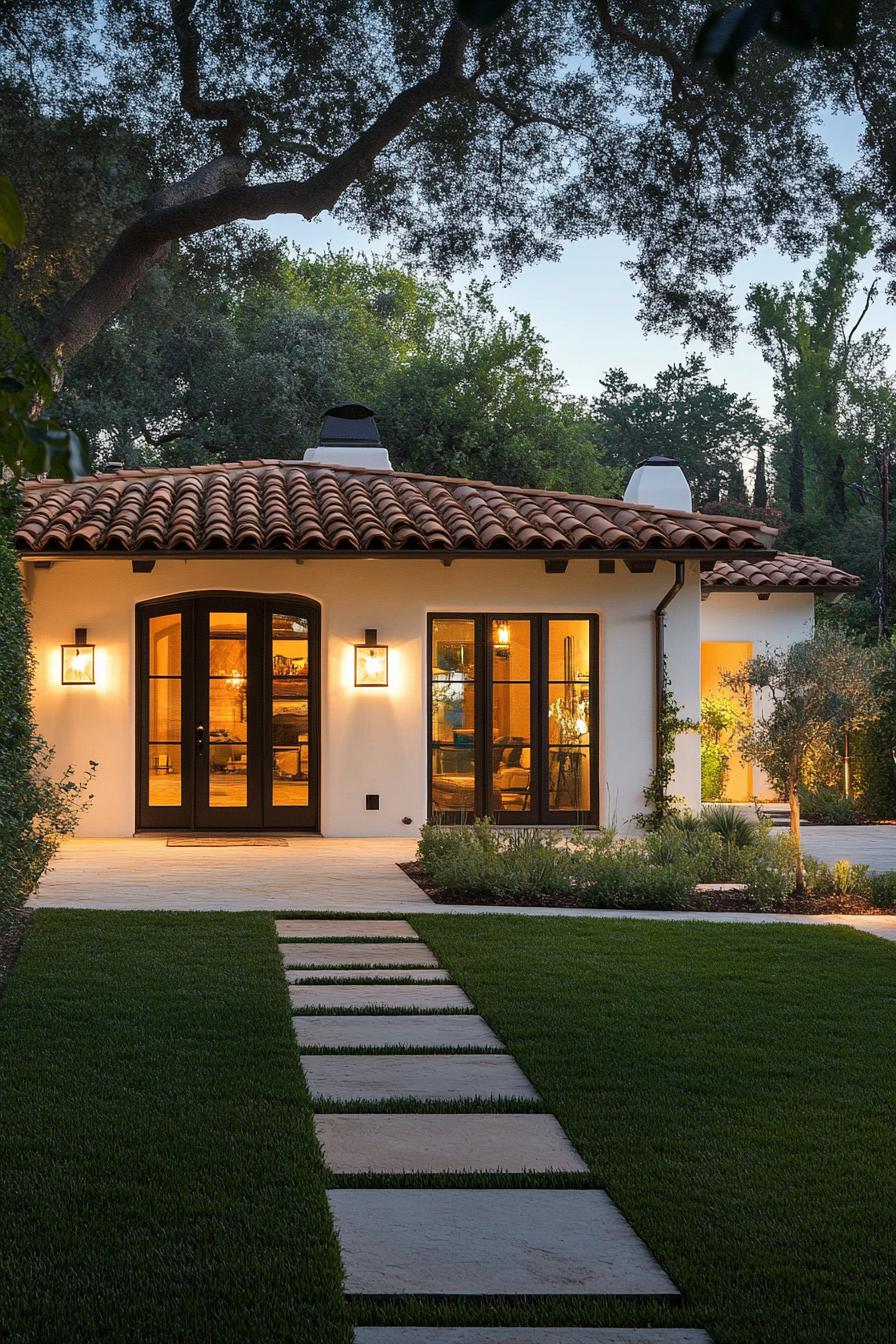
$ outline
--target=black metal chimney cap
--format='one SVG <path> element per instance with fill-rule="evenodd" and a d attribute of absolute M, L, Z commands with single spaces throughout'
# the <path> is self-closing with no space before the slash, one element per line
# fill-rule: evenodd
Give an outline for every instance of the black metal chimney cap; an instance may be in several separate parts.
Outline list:
<path fill-rule="evenodd" d="M 653 466 L 659 467 L 666 466 L 678 467 L 680 465 L 677 459 L 662 455 L 657 454 L 642 460 L 637 464 L 638 467 Z"/>
<path fill-rule="evenodd" d="M 381 441 L 373 410 L 361 403 L 348 403 L 329 408 L 323 415 L 319 440 L 320 445 L 343 445 L 347 444 L 360 445 L 381 446 Z"/>

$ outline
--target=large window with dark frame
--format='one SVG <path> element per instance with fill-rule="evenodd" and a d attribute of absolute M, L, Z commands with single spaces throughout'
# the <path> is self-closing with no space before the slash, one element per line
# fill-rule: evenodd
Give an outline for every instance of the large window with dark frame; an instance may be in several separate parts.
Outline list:
<path fill-rule="evenodd" d="M 591 615 L 435 614 L 430 616 L 430 816 L 451 823 L 486 814 L 505 824 L 594 822 L 598 809 L 594 793 L 597 618 Z"/>

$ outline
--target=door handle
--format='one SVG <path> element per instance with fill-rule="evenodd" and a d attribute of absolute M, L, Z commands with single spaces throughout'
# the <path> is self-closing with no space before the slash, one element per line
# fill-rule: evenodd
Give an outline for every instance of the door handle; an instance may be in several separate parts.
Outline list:
<path fill-rule="evenodd" d="M 202 724 L 197 724 L 195 731 L 195 745 L 197 751 L 202 751 L 205 746 L 205 726 Z"/>

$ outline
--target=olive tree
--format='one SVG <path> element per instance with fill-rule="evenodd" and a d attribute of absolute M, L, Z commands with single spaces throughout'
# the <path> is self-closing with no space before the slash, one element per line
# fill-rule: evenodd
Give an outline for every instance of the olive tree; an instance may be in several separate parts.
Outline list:
<path fill-rule="evenodd" d="M 812 752 L 824 746 L 838 751 L 845 731 L 863 726 L 877 715 L 878 699 L 875 687 L 876 654 L 872 650 L 851 644 L 836 630 L 822 630 L 812 639 L 799 642 L 784 650 L 768 650 L 753 656 L 737 672 L 725 674 L 723 682 L 740 696 L 756 696 L 756 716 L 738 732 L 738 746 L 743 755 L 759 766 L 789 804 L 791 833 L 796 853 L 796 893 L 805 894 L 805 875 L 801 849 L 799 792 Z"/>

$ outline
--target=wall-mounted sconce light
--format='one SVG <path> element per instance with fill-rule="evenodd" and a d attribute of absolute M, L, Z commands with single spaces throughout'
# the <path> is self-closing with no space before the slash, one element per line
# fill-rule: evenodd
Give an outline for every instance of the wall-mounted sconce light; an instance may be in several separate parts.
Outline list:
<path fill-rule="evenodd" d="M 62 644 L 61 649 L 61 663 L 62 673 L 61 680 L 63 685 L 95 685 L 94 645 L 87 642 L 87 628 L 79 627 L 74 630 L 74 644 Z"/>
<path fill-rule="evenodd" d="M 388 686 L 388 646 L 377 642 L 377 629 L 367 628 L 365 632 L 365 643 L 354 646 L 355 658 L 355 687 Z"/>
<path fill-rule="evenodd" d="M 505 619 L 497 622 L 495 627 L 494 648 L 495 652 L 498 657 L 505 658 L 509 657 L 510 651 L 510 635 L 509 624 Z"/>

